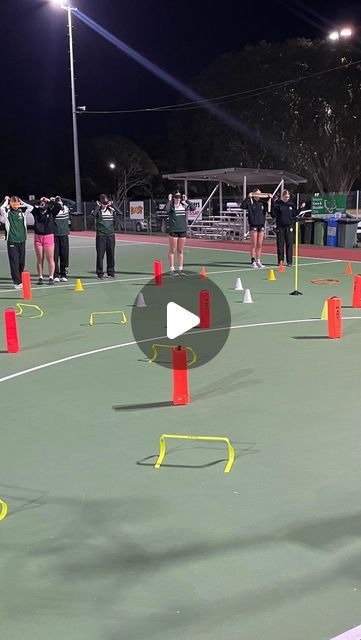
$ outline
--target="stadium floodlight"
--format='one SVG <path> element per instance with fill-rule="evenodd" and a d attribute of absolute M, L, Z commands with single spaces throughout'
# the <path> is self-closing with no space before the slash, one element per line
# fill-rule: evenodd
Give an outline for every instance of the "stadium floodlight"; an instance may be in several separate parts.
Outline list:
<path fill-rule="evenodd" d="M 73 42 L 73 37 L 72 12 L 78 10 L 70 2 L 70 0 L 52 0 L 53 4 L 67 11 L 68 23 L 69 50 L 70 66 L 71 88 L 72 119 L 73 131 L 73 143 L 74 165 L 75 192 L 76 194 L 76 209 L 79 214 L 82 210 L 81 186 L 80 175 L 79 150 L 78 144 L 77 113 L 75 83 L 74 55 Z"/>
<path fill-rule="evenodd" d="M 347 38 L 352 37 L 353 33 L 353 29 L 349 27 L 344 27 L 340 32 L 340 37 Z"/>
<path fill-rule="evenodd" d="M 330 33 L 328 37 L 330 41 L 335 41 L 339 40 L 340 36 L 340 35 L 339 31 L 334 31 Z"/>
<path fill-rule="evenodd" d="M 109 164 L 109 168 L 113 170 L 117 167 L 116 166 L 114 162 L 110 162 Z"/>

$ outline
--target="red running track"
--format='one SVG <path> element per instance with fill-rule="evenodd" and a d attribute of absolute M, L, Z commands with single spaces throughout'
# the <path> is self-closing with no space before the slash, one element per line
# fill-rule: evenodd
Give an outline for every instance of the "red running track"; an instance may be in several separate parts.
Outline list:
<path fill-rule="evenodd" d="M 361 262 L 361 252 L 360 248 L 350 249 L 311 245 L 300 245 L 299 251 L 299 255 L 303 257 L 314 258 L 334 259 L 338 260 L 354 262 Z M 197 248 L 227 250 L 249 252 L 249 243 L 211 241 L 192 239 L 187 239 L 187 246 Z M 117 240 L 124 240 L 130 242 L 134 242 L 147 244 L 168 244 L 168 236 L 148 236 L 137 234 L 116 234 Z M 276 255 L 276 246 L 266 241 L 263 245 L 264 253 Z M 91 231 L 82 231 L 80 232 L 72 232 L 71 235 L 75 237 L 95 237 L 95 232 Z"/>

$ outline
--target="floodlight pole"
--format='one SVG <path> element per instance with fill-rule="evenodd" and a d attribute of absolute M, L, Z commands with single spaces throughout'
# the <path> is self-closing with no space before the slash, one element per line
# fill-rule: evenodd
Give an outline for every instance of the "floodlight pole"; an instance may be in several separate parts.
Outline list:
<path fill-rule="evenodd" d="M 78 10 L 74 7 L 69 5 L 62 4 L 61 7 L 67 11 L 68 19 L 69 51 L 71 83 L 72 118 L 73 132 L 74 169 L 76 200 L 76 209 L 78 213 L 82 213 L 82 204 L 81 187 L 80 174 L 79 151 L 78 140 L 77 117 L 75 82 L 74 59 L 73 37 L 72 30 L 72 12 Z"/>

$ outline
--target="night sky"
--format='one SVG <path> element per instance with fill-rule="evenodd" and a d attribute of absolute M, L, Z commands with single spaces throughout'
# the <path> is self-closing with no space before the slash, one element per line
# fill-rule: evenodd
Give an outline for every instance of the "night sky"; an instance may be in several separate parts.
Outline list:
<path fill-rule="evenodd" d="M 306 3 L 299 0 L 260 2 L 256 0 L 236 0 L 211 3 L 207 0 L 134 0 L 130 3 L 119 0 L 79 0 L 76 5 L 87 15 L 145 56 L 188 85 L 215 58 L 223 53 L 240 51 L 246 43 L 255 43 L 261 40 L 277 41 L 296 36 L 323 37 L 335 24 L 352 22 L 356 27 L 361 25 L 360 3 L 342 5 L 341 1 L 323 0 Z M 66 13 L 48 0 L 2 0 L 2 54 L 0 58 L 0 68 L 3 92 L 0 107 L 2 138 L 1 170 L 6 162 L 6 148 L 16 149 L 18 157 L 16 167 L 23 184 L 31 162 L 33 187 L 26 183 L 27 188 L 33 190 L 55 170 L 62 157 L 72 162 L 69 73 Z M 173 103 L 180 98 L 176 92 L 102 38 L 78 19 L 74 18 L 74 32 L 78 105 L 87 105 L 87 109 L 133 109 Z M 111 133 L 128 136 L 150 152 L 158 140 L 167 139 L 167 115 L 143 114 L 114 116 L 87 115 L 79 117 L 79 134 L 81 139 Z M 34 166 L 39 169 L 34 177 Z"/>

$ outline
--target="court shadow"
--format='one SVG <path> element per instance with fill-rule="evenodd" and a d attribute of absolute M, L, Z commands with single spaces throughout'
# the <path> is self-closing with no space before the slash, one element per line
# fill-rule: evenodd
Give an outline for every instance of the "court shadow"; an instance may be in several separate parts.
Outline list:
<path fill-rule="evenodd" d="M 299 340 L 321 340 L 325 339 L 327 340 L 331 339 L 327 336 L 293 336 L 292 339 Z"/>
<path fill-rule="evenodd" d="M 144 403 L 137 404 L 119 405 L 113 405 L 111 410 L 118 411 L 138 411 L 158 408 L 169 407 L 174 405 L 171 401 L 160 401 L 162 402 Z"/>
<path fill-rule="evenodd" d="M 200 465 L 173 464 L 162 463 L 162 467 L 178 468 L 197 469 L 201 469 L 210 467 L 214 466 L 218 464 L 227 462 L 227 460 L 223 458 L 224 459 L 219 459 L 211 462 Z M 138 461 L 135 463 L 139 466 L 143 466 L 154 467 L 156 461 L 159 455 L 152 455 Z M 146 462 L 151 459 L 153 459 L 153 462 Z"/>

